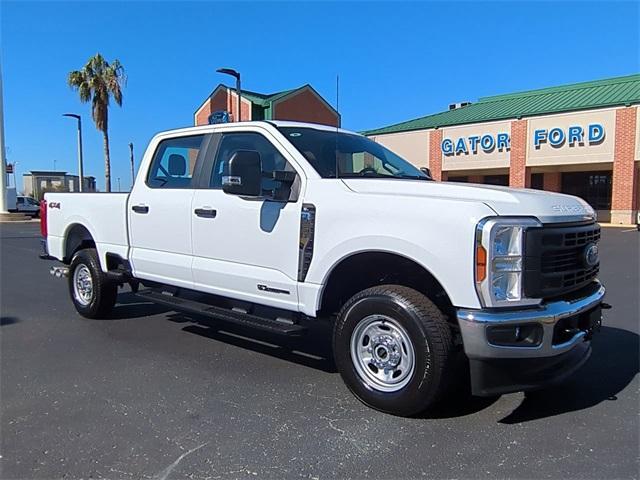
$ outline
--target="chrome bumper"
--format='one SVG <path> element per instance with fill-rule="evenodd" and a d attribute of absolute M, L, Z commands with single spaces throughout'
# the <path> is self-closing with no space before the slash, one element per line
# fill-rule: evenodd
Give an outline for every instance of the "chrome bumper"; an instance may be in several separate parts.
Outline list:
<path fill-rule="evenodd" d="M 471 359 L 551 357 L 567 352 L 586 339 L 587 331 L 578 331 L 570 340 L 560 344 L 553 345 L 554 328 L 557 322 L 564 318 L 575 316 L 588 311 L 598 306 L 602 301 L 605 295 L 605 288 L 597 281 L 594 291 L 585 297 L 570 301 L 558 301 L 545 304 L 538 308 L 513 311 L 496 311 L 461 309 L 457 310 L 457 317 L 460 328 L 466 355 Z M 540 345 L 534 346 L 499 346 L 491 344 L 487 339 L 486 331 L 488 327 L 498 325 L 502 326 L 532 324 L 542 325 L 543 335 Z"/>

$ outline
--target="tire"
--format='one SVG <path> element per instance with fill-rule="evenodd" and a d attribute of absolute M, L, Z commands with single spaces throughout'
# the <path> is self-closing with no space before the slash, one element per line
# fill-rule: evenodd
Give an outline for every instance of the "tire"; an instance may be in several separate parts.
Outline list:
<path fill-rule="evenodd" d="M 86 318 L 95 319 L 107 317 L 115 305 L 118 287 L 116 283 L 107 279 L 100 266 L 97 253 L 94 247 L 78 251 L 74 256 L 69 267 L 68 282 L 69 290 L 72 301 L 79 314 Z"/>
<path fill-rule="evenodd" d="M 410 288 L 396 285 L 382 285 L 363 290 L 348 300 L 342 308 L 335 323 L 333 341 L 335 363 L 345 383 L 355 396 L 366 405 L 380 411 L 400 416 L 414 416 L 424 411 L 437 402 L 447 388 L 452 374 L 455 355 L 451 330 L 443 313 L 424 295 Z"/>

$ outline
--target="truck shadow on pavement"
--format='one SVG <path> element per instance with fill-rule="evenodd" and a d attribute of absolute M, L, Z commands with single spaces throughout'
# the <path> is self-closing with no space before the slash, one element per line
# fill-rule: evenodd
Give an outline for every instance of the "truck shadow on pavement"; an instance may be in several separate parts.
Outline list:
<path fill-rule="evenodd" d="M 129 292 L 118 294 L 117 302 L 116 305 L 108 318 L 110 320 L 117 320 L 130 319 L 151 316 L 163 313 L 169 312 L 169 309 L 161 305 L 146 301 Z"/>
<path fill-rule="evenodd" d="M 181 330 L 238 347 L 268 355 L 298 364 L 330 373 L 337 373 L 333 358 L 331 343 L 332 324 L 327 320 L 319 320 L 305 325 L 309 329 L 305 335 L 298 337 L 287 337 L 240 326 L 222 320 L 212 319 L 186 313 L 172 312 L 167 315 L 168 320 L 179 323 L 191 323 Z"/>
<path fill-rule="evenodd" d="M 498 423 L 514 424 L 553 416 L 569 412 L 587 409 L 605 401 L 617 401 L 617 395 L 638 375 L 640 362 L 638 354 L 640 346 L 639 337 L 636 333 L 613 327 L 603 327 L 592 341 L 592 355 L 585 365 L 572 376 L 559 385 L 542 390 L 527 392 L 523 401 L 516 409 Z"/>
<path fill-rule="evenodd" d="M 635 333 L 614 327 L 603 327 L 592 342 L 593 354 L 584 366 L 561 384 L 538 391 L 527 392 L 521 404 L 498 423 L 515 424 L 587 409 L 606 401 L 616 401 L 618 393 L 625 389 L 640 370 L 640 337 Z M 115 319 L 133 318 L 166 313 L 165 318 L 173 322 L 186 324 L 183 331 L 227 344 L 268 355 L 329 373 L 338 373 L 334 363 L 331 341 L 332 335 L 332 323 L 328 318 L 305 324 L 309 329 L 306 335 L 299 337 L 287 337 L 264 332 L 216 319 L 172 311 L 164 307 L 140 300 L 135 295 L 127 293 L 119 296 L 118 304 L 111 317 Z M 468 381 L 461 381 L 452 395 L 421 418 L 430 419 L 462 417 L 480 412 L 496 402 L 499 397 L 474 397 L 469 394 Z M 468 368 L 460 367 L 459 375 L 468 376 Z M 6 324 L 14 323 L 10 317 Z"/>

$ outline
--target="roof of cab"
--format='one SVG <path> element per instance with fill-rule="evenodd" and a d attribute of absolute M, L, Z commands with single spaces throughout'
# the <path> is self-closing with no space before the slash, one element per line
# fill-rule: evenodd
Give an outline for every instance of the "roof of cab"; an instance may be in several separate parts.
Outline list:
<path fill-rule="evenodd" d="M 243 126 L 245 127 L 270 125 L 275 127 L 306 128 L 310 128 L 320 130 L 337 132 L 360 135 L 358 133 L 328 125 L 305 122 L 277 120 L 270 120 L 266 121 L 254 121 L 234 122 L 186 127 L 158 132 L 158 135 L 169 136 L 172 134 L 196 133 L 212 131 L 219 129 L 226 129 L 232 127 Z"/>

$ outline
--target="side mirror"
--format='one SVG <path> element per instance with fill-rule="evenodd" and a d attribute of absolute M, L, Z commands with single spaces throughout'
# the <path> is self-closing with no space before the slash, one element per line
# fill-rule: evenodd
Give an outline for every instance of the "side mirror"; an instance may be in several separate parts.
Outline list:
<path fill-rule="evenodd" d="M 244 150 L 238 150 L 232 156 L 229 161 L 228 170 L 228 175 L 222 176 L 222 190 L 228 194 L 253 197 L 260 197 L 262 192 L 261 188 L 262 170 L 260 154 L 256 151 Z"/>
<path fill-rule="evenodd" d="M 420 169 L 429 179 L 433 179 L 430 169 L 427 167 L 421 167 Z"/>

